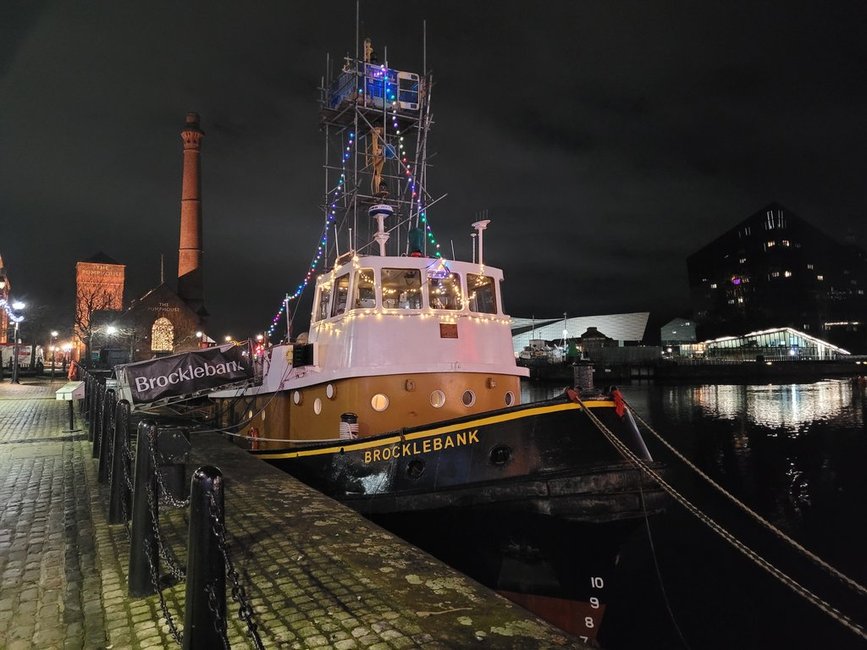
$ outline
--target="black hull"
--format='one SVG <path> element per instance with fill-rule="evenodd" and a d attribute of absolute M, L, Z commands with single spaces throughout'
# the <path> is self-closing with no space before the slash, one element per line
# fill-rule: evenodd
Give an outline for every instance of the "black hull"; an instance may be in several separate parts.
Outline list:
<path fill-rule="evenodd" d="M 604 611 L 604 590 L 610 579 L 620 547 L 644 516 L 663 509 L 663 492 L 620 456 L 577 404 L 564 399 L 528 405 L 344 443 L 255 453 L 303 481 L 351 507 L 465 573 L 575 634 L 594 638 Z M 584 402 L 600 420 L 639 456 L 651 463 L 639 434 L 609 399 Z"/>
<path fill-rule="evenodd" d="M 549 402 L 513 408 L 383 435 L 322 446 L 252 452 L 326 494 L 365 514 L 383 514 L 457 507 L 547 515 L 576 521 L 599 522 L 636 518 L 642 513 L 640 494 L 653 501 L 658 495 L 654 484 L 645 481 L 639 489 L 640 472 L 624 460 L 577 405 L 562 399 Z M 612 401 L 598 400 L 585 403 L 601 421 L 638 455 L 649 461 L 638 433 L 630 427 L 628 419 L 617 414 Z M 650 510 L 658 509 L 658 503 L 651 503 Z"/>

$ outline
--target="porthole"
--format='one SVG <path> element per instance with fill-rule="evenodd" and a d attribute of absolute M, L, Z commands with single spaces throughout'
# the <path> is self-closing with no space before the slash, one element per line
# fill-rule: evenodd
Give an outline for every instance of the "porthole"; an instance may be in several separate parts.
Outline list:
<path fill-rule="evenodd" d="M 371 406 L 375 411 L 382 412 L 388 408 L 389 404 L 389 400 L 387 396 L 383 394 L 379 393 L 374 395 L 371 399 Z"/>
<path fill-rule="evenodd" d="M 407 392 L 411 392 L 415 390 L 415 382 L 411 379 L 407 379 L 405 382 L 405 389 Z"/>
<path fill-rule="evenodd" d="M 421 460 L 415 459 L 410 461 L 407 467 L 406 472 L 408 477 L 412 479 L 417 479 L 424 473 L 425 467 L 425 463 Z"/>
<path fill-rule="evenodd" d="M 321 414 L 322 408 L 322 403 L 321 398 L 317 397 L 314 401 L 313 406 L 314 413 L 317 415 Z"/>
<path fill-rule="evenodd" d="M 474 392 L 468 389 L 469 390 L 465 390 L 462 396 L 462 402 L 466 407 L 470 407 L 474 405 L 476 400 L 476 396 Z"/>
<path fill-rule="evenodd" d="M 296 405 L 300 405 L 302 401 L 302 395 L 300 391 L 297 390 L 293 392 L 292 397 L 293 403 Z"/>
<path fill-rule="evenodd" d="M 328 399 L 334 399 L 336 394 L 336 390 L 333 384 L 328 383 L 326 387 L 326 395 Z"/>
<path fill-rule="evenodd" d="M 512 456 L 512 452 L 511 448 L 505 445 L 497 445 L 490 452 L 490 463 L 497 466 L 502 466 L 510 462 Z"/>
<path fill-rule="evenodd" d="M 508 391 L 505 395 L 504 401 L 506 406 L 512 406 L 514 403 L 515 398 L 514 394 L 510 391 Z"/>
<path fill-rule="evenodd" d="M 440 408 L 444 406 L 446 401 L 445 393 L 441 390 L 437 389 L 432 392 L 430 397 L 430 401 L 431 405 L 435 408 Z"/>

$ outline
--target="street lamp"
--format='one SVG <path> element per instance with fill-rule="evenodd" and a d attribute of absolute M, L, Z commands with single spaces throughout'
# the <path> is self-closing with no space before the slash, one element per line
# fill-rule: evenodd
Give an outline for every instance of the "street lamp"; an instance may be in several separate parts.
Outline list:
<path fill-rule="evenodd" d="M 73 346 L 71 342 L 67 342 L 62 346 L 63 354 L 64 352 L 63 359 L 63 368 L 64 374 L 66 374 L 67 368 L 69 361 L 70 354 L 72 350 Z"/>
<path fill-rule="evenodd" d="M 19 323 L 23 320 L 23 316 L 19 314 L 12 314 L 11 317 L 15 325 L 14 330 L 13 365 L 11 383 L 20 383 L 19 374 L 19 357 L 18 359 L 20 342 L 19 335 Z M 12 308 L 17 312 L 22 311 L 26 306 L 23 302 L 17 301 L 12 303 Z"/>
<path fill-rule="evenodd" d="M 55 330 L 50 331 L 50 347 L 49 347 L 51 354 L 51 378 L 53 382 L 55 376 L 56 354 L 56 347 L 55 343 L 59 333 Z"/>

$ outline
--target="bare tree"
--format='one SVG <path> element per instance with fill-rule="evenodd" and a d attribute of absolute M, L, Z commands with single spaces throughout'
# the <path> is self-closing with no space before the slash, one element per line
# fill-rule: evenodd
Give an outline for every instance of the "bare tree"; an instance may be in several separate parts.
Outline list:
<path fill-rule="evenodd" d="M 84 346 L 85 356 L 82 363 L 86 367 L 90 366 L 92 340 L 94 332 L 98 324 L 93 317 L 96 312 L 111 311 L 117 311 L 116 300 L 111 293 L 101 286 L 97 285 L 86 285 L 78 287 L 76 298 L 76 309 L 74 325 L 74 334 Z"/>

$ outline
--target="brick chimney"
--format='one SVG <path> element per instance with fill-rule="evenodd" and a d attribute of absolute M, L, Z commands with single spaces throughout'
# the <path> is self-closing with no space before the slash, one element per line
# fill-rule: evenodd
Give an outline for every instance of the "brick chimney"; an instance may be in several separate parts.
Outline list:
<path fill-rule="evenodd" d="M 195 310 L 200 310 L 203 306 L 203 248 L 202 227 L 200 146 L 204 133 L 199 126 L 199 115 L 193 111 L 186 115 L 186 126 L 181 132 L 183 144 L 183 173 L 178 268 L 178 295 Z"/>

